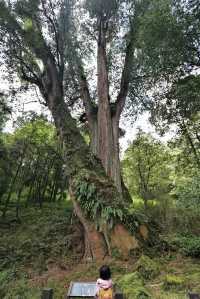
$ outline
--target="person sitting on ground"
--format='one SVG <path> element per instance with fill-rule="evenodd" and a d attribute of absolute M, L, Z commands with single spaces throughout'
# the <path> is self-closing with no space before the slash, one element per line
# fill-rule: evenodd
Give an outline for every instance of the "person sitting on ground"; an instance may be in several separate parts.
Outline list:
<path fill-rule="evenodd" d="M 113 299 L 113 283 L 111 277 L 111 272 L 109 266 L 105 265 L 103 265 L 99 270 L 100 277 L 98 278 L 96 283 L 97 287 L 97 291 L 96 296 L 98 299 Z"/>

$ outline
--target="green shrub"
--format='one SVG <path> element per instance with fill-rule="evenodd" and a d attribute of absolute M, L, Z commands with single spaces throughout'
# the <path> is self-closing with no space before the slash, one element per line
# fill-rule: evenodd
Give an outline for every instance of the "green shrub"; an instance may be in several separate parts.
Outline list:
<path fill-rule="evenodd" d="M 14 278 L 13 275 L 12 271 L 8 270 L 9 271 L 1 271 L 0 274 L 0 298 L 4 298 L 5 296 L 7 288 L 8 289 L 10 281 Z"/>
<path fill-rule="evenodd" d="M 200 257 L 200 237 L 194 236 L 179 236 L 175 238 L 171 243 L 176 246 L 181 250 L 181 252 L 187 256 L 198 258 Z"/>
<path fill-rule="evenodd" d="M 199 208 L 200 206 L 200 177 L 199 172 L 195 172 L 191 177 L 187 178 L 183 178 L 183 179 L 178 181 L 173 191 L 173 194 L 176 198 L 178 202 L 178 205 L 181 205 L 186 208 L 193 207 Z"/>
<path fill-rule="evenodd" d="M 6 291 L 6 296 L 5 294 L 4 299 L 15 299 L 13 298 L 20 299 L 38 299 L 40 295 L 40 290 L 38 289 L 31 289 L 26 280 L 22 279 L 20 280 L 19 280 L 14 284 L 9 287 Z"/>
<path fill-rule="evenodd" d="M 147 280 L 155 278 L 158 274 L 159 276 L 160 271 L 158 263 L 156 262 L 152 259 L 145 255 L 142 255 L 138 261 L 137 262 L 135 266 L 135 268 L 138 272 L 141 278 Z"/>
<path fill-rule="evenodd" d="M 172 289 L 181 290 L 185 288 L 185 283 L 184 279 L 178 276 L 174 275 L 169 275 L 168 273 L 164 279 L 164 281 L 163 286 L 164 290 L 170 290 Z"/>
<path fill-rule="evenodd" d="M 61 207 L 54 206 L 54 213 L 53 213 L 50 205 L 49 205 L 41 210 L 36 210 L 32 208 L 25 208 L 21 210 L 22 216 L 21 214 L 22 223 L 19 225 L 8 230 L 4 230 L 0 229 L 0 271 L 3 271 L 13 266 L 18 267 L 32 264 L 34 268 L 45 272 L 48 259 L 54 260 L 59 259 L 61 260 L 66 258 L 70 254 L 77 249 L 73 242 L 77 242 L 76 231 L 76 219 L 72 226 L 71 221 L 72 214 L 70 208 L 68 211 Z"/>
<path fill-rule="evenodd" d="M 28 282 L 24 273 L 20 272 L 18 272 L 15 268 L 13 269 L 2 271 L 0 273 L 0 298 L 9 299 L 16 299 L 14 298 L 23 299 L 31 299 L 29 298 L 35 299 L 39 298 L 39 293 L 41 292 L 37 289 L 32 289 L 28 284 Z"/>
<path fill-rule="evenodd" d="M 118 282 L 119 287 L 121 288 L 127 299 L 150 299 L 152 298 L 150 294 L 146 289 L 144 285 L 143 281 L 137 272 L 132 272 L 134 273 L 127 274 L 121 277 Z"/>

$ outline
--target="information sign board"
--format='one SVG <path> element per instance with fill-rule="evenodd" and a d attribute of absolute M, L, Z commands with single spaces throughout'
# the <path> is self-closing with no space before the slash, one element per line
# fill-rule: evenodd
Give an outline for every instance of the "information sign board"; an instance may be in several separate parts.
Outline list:
<path fill-rule="evenodd" d="M 71 282 L 68 292 L 67 296 L 68 298 L 77 297 L 94 297 L 97 291 L 97 287 L 95 282 Z"/>

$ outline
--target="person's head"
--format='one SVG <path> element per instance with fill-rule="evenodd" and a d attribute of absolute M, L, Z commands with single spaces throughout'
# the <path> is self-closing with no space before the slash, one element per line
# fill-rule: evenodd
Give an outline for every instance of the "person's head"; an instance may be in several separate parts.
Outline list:
<path fill-rule="evenodd" d="M 111 273 L 110 269 L 107 265 L 103 265 L 99 270 L 100 276 L 101 279 L 105 280 L 109 280 L 111 277 Z"/>

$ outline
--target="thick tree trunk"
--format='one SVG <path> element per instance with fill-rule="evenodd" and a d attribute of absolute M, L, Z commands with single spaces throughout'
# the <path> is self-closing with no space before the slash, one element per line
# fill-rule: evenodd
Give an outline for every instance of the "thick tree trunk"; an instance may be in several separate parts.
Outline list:
<path fill-rule="evenodd" d="M 97 81 L 98 103 L 97 125 L 97 129 L 96 131 L 97 137 L 95 136 L 97 141 L 97 155 L 100 159 L 108 176 L 111 177 L 120 195 L 122 195 L 121 176 L 120 172 L 119 149 L 118 143 L 119 137 L 119 125 L 115 118 L 112 118 L 111 110 L 110 106 L 109 89 L 108 72 L 106 48 L 106 26 L 102 16 L 99 20 L 99 32 L 97 52 L 97 69 L 98 77 Z M 92 144 L 94 141 L 94 135 L 91 134 Z"/>
<path fill-rule="evenodd" d="M 68 168 L 67 171 L 70 178 L 70 182 L 75 181 L 80 174 L 84 169 L 88 176 L 94 176 L 94 168 L 100 177 L 104 175 L 100 164 L 96 159 L 93 163 L 91 160 L 91 155 L 88 149 L 76 127 L 75 121 L 71 117 L 64 102 L 57 105 L 52 105 L 51 109 L 57 129 L 64 143 L 65 149 L 65 154 L 66 164 Z M 82 224 L 84 229 L 84 233 L 85 249 L 84 258 L 87 260 L 96 258 L 100 259 L 104 258 L 107 252 L 106 246 L 103 235 L 96 230 L 94 223 L 88 220 L 85 215 L 75 198 L 75 190 L 73 190 L 73 184 L 70 184 L 70 193 L 73 203 L 75 211 L 79 219 Z"/>
<path fill-rule="evenodd" d="M 126 53 L 119 92 L 115 103 L 110 102 L 109 88 L 108 69 L 106 48 L 107 44 L 108 28 L 108 21 L 104 15 L 99 15 L 97 22 L 98 27 L 97 56 L 97 97 L 98 107 L 96 107 L 96 103 L 91 98 L 87 80 L 84 71 L 83 64 L 79 56 L 75 52 L 76 58 L 76 64 L 75 68 L 78 75 L 81 96 L 84 105 L 90 132 L 90 144 L 92 153 L 98 157 L 101 161 L 106 173 L 113 181 L 121 197 L 123 197 L 130 202 L 131 198 L 127 189 L 122 180 L 120 169 L 119 150 L 119 120 L 125 104 L 125 100 L 127 96 L 131 70 L 130 66 L 132 62 L 133 54 L 133 42 L 131 38 L 127 44 Z M 113 107 L 115 111 L 111 111 L 111 106 Z M 131 27 L 131 33 L 135 29 Z"/>
<path fill-rule="evenodd" d="M 70 190 L 70 197 L 73 203 L 74 208 L 75 212 L 79 219 L 84 229 L 84 246 L 85 250 L 84 255 L 84 260 L 99 259 L 101 259 L 105 257 L 107 253 L 107 249 L 104 237 L 101 233 L 96 230 L 94 223 L 93 223 L 87 219 L 85 217 L 80 207 L 77 202 L 72 190 Z"/>
<path fill-rule="evenodd" d="M 105 219 L 101 227 L 101 232 L 97 230 L 94 222 L 90 220 L 85 211 L 81 207 L 76 198 L 76 191 L 75 187 L 77 179 L 79 179 L 81 174 L 83 180 L 85 179 L 95 185 L 96 189 L 96 192 L 102 195 L 105 202 L 107 202 L 107 207 L 117 207 L 122 210 L 124 205 L 120 198 L 120 196 L 113 184 L 109 180 L 105 173 L 99 160 L 95 159 L 95 156 L 91 156 L 89 148 L 84 141 L 76 126 L 75 120 L 71 116 L 64 102 L 57 98 L 51 98 L 51 103 L 50 108 L 59 134 L 64 144 L 65 152 L 64 160 L 66 160 L 67 170 L 67 174 L 69 178 L 70 193 L 73 203 L 75 211 L 84 229 L 85 250 L 84 257 L 86 259 L 103 259 L 106 254 L 111 254 L 111 250 L 110 245 L 112 242 L 109 231 L 107 231 L 107 222 Z M 121 235 L 122 243 L 127 241 L 127 236 L 128 232 L 126 231 L 125 240 Z M 128 240 L 129 244 L 132 239 L 130 235 Z M 98 216 L 99 215 L 94 215 L 95 220 Z M 115 219 L 119 222 L 119 220 Z"/>
<path fill-rule="evenodd" d="M 105 132 L 108 132 L 107 121 L 103 121 L 102 117 L 99 116 L 99 122 L 93 119 L 90 132 L 90 146 L 92 153 L 98 157 L 101 161 L 107 175 L 111 178 L 119 193 L 122 194 L 123 190 L 121 176 L 120 164 L 119 153 L 119 139 L 118 135 L 119 129 L 117 126 L 115 121 L 111 118 L 111 125 L 109 135 Z M 99 130 L 102 132 L 98 134 Z M 110 140 L 106 140 L 107 137 Z"/>
<path fill-rule="evenodd" d="M 53 117 L 57 131 L 63 143 L 64 151 L 64 155 L 63 159 L 66 164 L 66 174 L 69 179 L 69 185 L 71 197 L 73 201 L 75 211 L 84 228 L 85 244 L 85 258 L 98 259 L 103 259 L 106 253 L 111 253 L 109 232 L 107 230 L 107 225 L 108 219 L 102 217 L 102 212 L 109 208 L 113 207 L 116 211 L 123 210 L 124 205 L 116 188 L 104 171 L 101 162 L 93 156 L 78 129 L 75 121 L 71 116 L 63 97 L 62 86 L 59 79 L 59 74 L 52 58 L 48 60 L 46 65 L 47 71 L 47 77 L 44 82 L 44 88 L 41 90 Z M 84 210 L 81 205 L 77 200 L 77 182 L 82 182 L 82 181 L 95 186 L 96 201 L 101 197 L 101 207 L 100 212 L 98 209 L 93 211 L 94 215 L 88 215 L 88 211 Z M 106 121 L 106 136 L 111 136 L 112 138 L 112 144 L 109 140 L 111 147 L 108 147 L 108 143 L 104 146 L 107 151 L 111 148 L 113 149 L 113 136 L 113 132 L 110 111 L 110 107 L 101 106 L 102 110 L 106 109 L 108 118 Z M 104 127 L 103 125 L 98 133 L 98 137 L 104 138 Z M 100 230 L 98 231 L 94 223 L 100 225 Z M 107 158 L 105 160 L 105 165 L 109 165 Z M 98 118 L 98 129 L 99 131 L 100 120 Z M 110 159 L 112 159 L 113 152 L 110 152 Z M 116 223 L 120 220 L 115 216 Z M 97 147 L 100 149 L 99 142 Z M 100 222 L 96 221 L 101 218 Z M 96 220 L 91 220 L 92 218 Z"/>
<path fill-rule="evenodd" d="M 119 127 L 114 118 L 112 118 L 112 123 L 113 137 L 114 137 L 112 141 L 113 143 L 110 148 L 109 152 L 111 153 L 110 158 L 110 161 L 109 157 L 106 157 L 106 159 L 109 160 L 109 165 L 110 165 L 109 172 L 106 174 L 109 175 L 113 182 L 119 193 L 123 198 L 124 202 L 130 203 L 132 200 L 128 190 L 124 183 L 121 174 L 121 172 L 119 154 Z M 95 121 L 94 116 L 91 122 L 90 137 L 90 146 L 91 152 L 101 160 L 101 157 L 99 153 L 98 140 L 98 129 L 97 118 Z M 101 164 L 104 166 L 103 163 Z"/>

